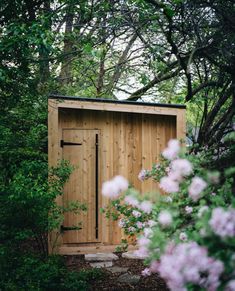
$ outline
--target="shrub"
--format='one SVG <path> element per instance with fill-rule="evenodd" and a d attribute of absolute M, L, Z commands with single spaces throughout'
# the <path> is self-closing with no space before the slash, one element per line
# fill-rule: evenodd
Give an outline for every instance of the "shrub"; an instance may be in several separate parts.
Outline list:
<path fill-rule="evenodd" d="M 48 233 L 55 229 L 59 229 L 63 219 L 64 212 L 69 211 L 78 212 L 87 208 L 76 201 L 64 206 L 58 206 L 55 201 L 56 197 L 62 194 L 63 186 L 73 169 L 66 161 L 62 161 L 57 167 L 51 168 L 48 173 L 47 163 L 35 161 L 23 161 L 15 172 L 9 184 L 4 187 L 0 196 L 0 216 L 1 222 L 0 229 L 1 239 L 0 243 L 8 246 L 19 251 L 19 247 L 26 242 L 34 242 L 34 247 L 36 246 L 38 250 L 43 256 L 47 255 L 48 246 L 47 248 Z"/>
<path fill-rule="evenodd" d="M 235 200 L 232 188 L 234 172 L 234 168 L 225 169 L 221 174 L 217 170 L 209 171 L 205 167 L 208 157 L 208 152 L 190 155 L 179 147 L 179 141 L 172 140 L 164 151 L 161 164 L 154 165 L 152 169 L 142 171 L 139 176 L 143 181 L 147 178 L 153 178 L 165 192 L 154 202 L 145 209 L 140 206 L 151 202 L 145 197 L 144 201 L 135 189 L 130 189 L 123 195 L 119 194 L 118 199 L 112 201 L 112 210 L 106 213 L 111 216 L 114 212 L 114 218 L 128 223 L 118 223 L 128 233 L 129 223 L 134 223 L 136 226 L 139 220 L 144 226 L 140 232 L 137 228 L 133 234 L 141 233 L 138 239 L 139 250 L 137 252 L 141 257 L 146 258 L 146 262 L 150 266 L 143 271 L 144 276 L 157 272 L 165 279 L 171 290 L 198 290 L 198 288 L 209 290 L 217 290 L 217 288 L 229 290 L 234 290 L 235 244 Z M 135 222 L 131 214 L 142 209 L 141 216 L 137 216 Z M 234 139 L 234 133 L 229 138 Z"/>
<path fill-rule="evenodd" d="M 80 290 L 78 291 L 88 290 L 93 279 L 97 279 L 102 278 L 102 272 L 96 269 L 75 271 L 69 271 L 65 266 L 62 257 L 56 256 L 51 256 L 44 260 L 36 256 L 22 255 L 17 254 L 14 252 L 7 252 L 8 258 L 6 261 L 6 253 L 0 255 L 0 290 L 62 290 Z"/>

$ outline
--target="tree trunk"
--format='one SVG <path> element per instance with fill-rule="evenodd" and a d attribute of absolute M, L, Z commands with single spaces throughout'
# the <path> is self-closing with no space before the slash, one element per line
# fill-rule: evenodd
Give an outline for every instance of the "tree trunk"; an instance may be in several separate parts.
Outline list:
<path fill-rule="evenodd" d="M 73 42 L 71 39 L 71 34 L 73 30 L 73 26 L 74 14 L 73 7 L 69 6 L 67 10 L 65 25 L 64 48 L 63 51 L 64 57 L 61 63 L 61 69 L 60 73 L 59 80 L 62 85 L 67 85 L 72 82 L 72 58 Z"/>

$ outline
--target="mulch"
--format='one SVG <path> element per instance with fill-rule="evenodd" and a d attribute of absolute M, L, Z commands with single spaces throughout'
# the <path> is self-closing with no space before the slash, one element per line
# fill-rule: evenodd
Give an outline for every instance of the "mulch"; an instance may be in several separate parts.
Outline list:
<path fill-rule="evenodd" d="M 124 267 L 128 267 L 127 273 L 135 275 L 140 275 L 141 277 L 138 283 L 134 285 L 135 284 L 130 284 L 118 282 L 117 280 L 121 273 L 117 273 L 113 274 L 105 268 L 102 268 L 102 271 L 104 274 L 101 279 L 98 279 L 93 282 L 91 282 L 92 286 L 91 291 L 121 291 L 126 290 L 149 291 L 153 290 L 162 291 L 167 291 L 169 290 L 166 285 L 163 279 L 157 274 L 152 275 L 147 277 L 144 277 L 140 274 L 145 267 L 142 260 L 121 258 L 121 253 L 114 253 L 119 256 L 119 260 L 115 261 L 115 266 Z M 91 269 L 92 267 L 85 260 L 84 255 L 78 255 L 74 256 L 64 256 L 66 264 L 69 269 L 78 271 L 84 269 Z"/>

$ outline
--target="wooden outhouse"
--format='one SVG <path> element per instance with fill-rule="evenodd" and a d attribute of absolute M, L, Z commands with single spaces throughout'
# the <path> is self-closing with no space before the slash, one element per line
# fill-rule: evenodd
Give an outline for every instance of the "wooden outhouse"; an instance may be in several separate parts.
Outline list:
<path fill-rule="evenodd" d="M 122 233 L 116 223 L 108 219 L 100 212 L 100 208 L 108 205 L 109 200 L 101 195 L 101 189 L 102 183 L 117 175 L 122 175 L 127 178 L 130 183 L 141 192 L 148 192 L 156 189 L 156 185 L 153 181 L 139 182 L 138 174 L 142 168 L 150 169 L 153 163 L 158 162 L 160 154 L 170 138 L 185 139 L 185 106 L 181 105 L 162 104 L 82 98 L 53 95 L 49 97 L 48 110 L 49 110 L 48 123 L 49 136 L 48 140 L 49 154 L 49 166 L 55 166 L 61 158 L 68 160 L 76 167 L 64 188 L 64 195 L 57 202 L 61 204 L 71 200 L 77 200 L 86 204 L 88 208 L 87 212 L 79 215 L 67 214 L 62 227 L 63 231 L 59 241 L 58 252 L 62 254 L 71 254 L 91 252 L 113 251 L 120 242 Z M 82 222 L 82 230 L 72 230 L 71 227 L 80 221 Z"/>

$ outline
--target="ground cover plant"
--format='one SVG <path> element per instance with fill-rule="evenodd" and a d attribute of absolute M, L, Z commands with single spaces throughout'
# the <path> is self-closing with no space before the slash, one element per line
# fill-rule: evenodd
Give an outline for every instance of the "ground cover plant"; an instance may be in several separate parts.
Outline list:
<path fill-rule="evenodd" d="M 207 169 L 209 155 L 208 151 L 197 154 L 190 154 L 180 146 L 179 140 L 170 140 L 167 147 L 162 153 L 162 161 L 149 170 L 143 169 L 138 177 L 143 181 L 151 178 L 157 181 L 164 192 L 154 204 L 150 201 L 147 194 L 143 196 L 135 190 L 127 187 L 127 181 L 122 177 L 117 177 L 103 184 L 103 195 L 108 196 L 112 199 L 112 208 L 107 211 L 107 215 L 119 220 L 119 226 L 124 229 L 124 233 L 131 235 L 137 235 L 137 243 L 139 248 L 137 253 L 141 258 L 145 258 L 147 266 L 142 273 L 144 277 L 154 273 L 159 273 L 166 281 L 170 290 L 235 290 L 235 277 L 234 273 L 235 261 L 235 201 L 233 189 L 235 167 L 230 167 L 221 172 Z M 226 138 L 234 140 L 235 132 Z M 126 194 L 121 194 L 124 189 Z"/>
<path fill-rule="evenodd" d="M 92 281 L 101 279 L 103 275 L 101 271 L 96 269 L 88 269 L 90 270 L 81 269 L 79 272 L 77 271 L 68 270 L 61 256 L 51 256 L 48 258 L 43 260 L 39 257 L 35 255 L 34 256 L 27 254 L 18 254 L 11 252 L 13 253 L 7 253 L 8 257 L 4 262 L 2 255 L 0 258 L 1 267 L 0 280 L 0 289 L 3 290 L 75 290 L 88 290 Z"/>

